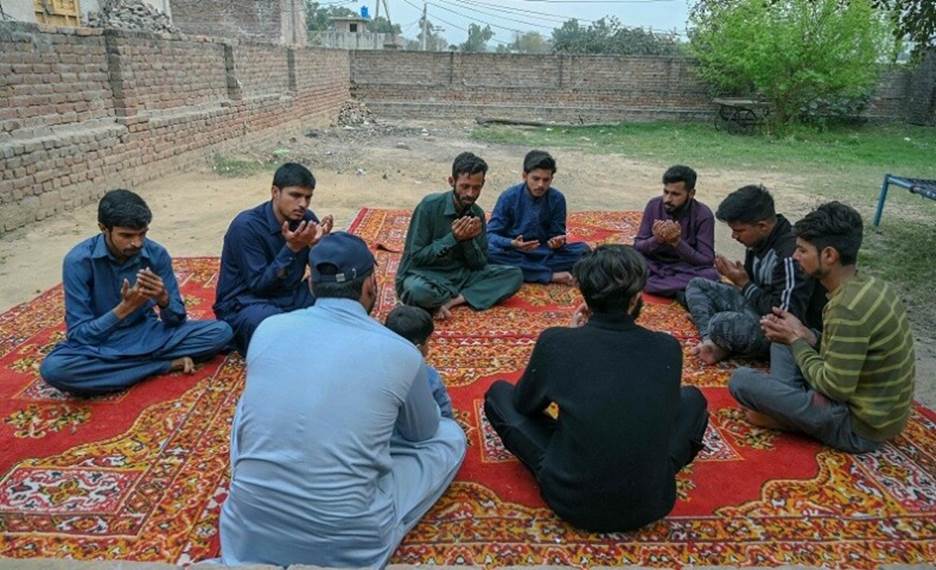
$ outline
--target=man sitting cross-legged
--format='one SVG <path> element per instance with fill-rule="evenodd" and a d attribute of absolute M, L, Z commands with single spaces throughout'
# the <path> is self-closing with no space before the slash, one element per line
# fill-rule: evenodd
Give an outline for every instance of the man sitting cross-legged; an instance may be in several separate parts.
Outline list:
<path fill-rule="evenodd" d="M 739 368 L 728 383 L 731 393 L 748 411 L 748 418 L 757 425 L 803 432 L 834 448 L 855 453 L 872 451 L 904 429 L 910 413 L 915 376 L 913 339 L 904 306 L 896 289 L 879 279 L 857 273 L 856 261 L 862 238 L 862 219 L 854 209 L 838 202 L 831 202 L 821 206 L 796 223 L 794 228 L 797 244 L 794 256 L 805 272 L 819 280 L 830 293 L 824 312 L 824 328 L 820 337 L 791 314 L 778 308 L 763 319 L 763 329 L 772 343 L 770 373 L 766 374 L 747 368 Z"/>
<path fill-rule="evenodd" d="M 325 216 L 321 221 L 309 208 L 316 184 L 315 178 L 307 168 L 297 163 L 285 163 L 274 174 L 270 200 L 238 214 L 231 223 L 224 237 L 214 311 L 217 317 L 229 323 L 235 334 L 234 343 L 241 354 L 246 355 L 251 338 L 258 325 L 267 317 L 312 305 L 314 300 L 304 275 L 309 248 L 331 231 L 333 224 L 332 216 Z"/>
<path fill-rule="evenodd" d="M 379 294 L 373 256 L 360 238 L 340 231 L 324 237 L 308 254 L 316 302 L 312 307 L 269 317 L 258 328 L 248 349 L 246 386 L 236 411 L 231 440 L 231 487 L 220 516 L 221 557 L 225 564 L 315 565 L 325 567 L 383 567 L 402 539 L 449 486 L 465 455 L 465 435 L 455 421 L 440 417 L 440 410 L 433 398 L 421 355 L 415 346 L 369 317 Z"/>
<path fill-rule="evenodd" d="M 744 263 L 730 261 L 720 255 L 716 256 L 715 267 L 731 284 L 700 278 L 691 279 L 686 289 L 686 304 L 703 340 L 692 351 L 708 364 L 717 362 L 732 354 L 766 358 L 769 351 L 769 342 L 761 332 L 760 317 L 770 314 L 772 307 L 782 307 L 819 329 L 821 325 L 821 309 L 825 301 L 824 291 L 817 288 L 814 280 L 804 276 L 792 257 L 795 245 L 790 223 L 781 215 L 775 212 L 773 198 L 763 186 L 748 185 L 730 194 L 719 205 L 716 217 L 730 226 L 733 238 L 747 247 Z"/>
<path fill-rule="evenodd" d="M 714 259 L 714 216 L 708 207 L 695 199 L 696 172 L 687 166 L 677 165 L 668 169 L 663 176 L 663 195 L 650 200 L 645 208 L 634 246 L 646 258 L 649 274 L 645 292 L 670 298 L 682 295 L 689 281 L 696 277 L 717 281 L 719 276 L 713 265 Z"/>
<path fill-rule="evenodd" d="M 227 324 L 217 321 L 188 321 L 168 252 L 162 246 L 146 237 L 152 217 L 151 211 L 141 197 L 129 190 L 111 190 L 99 201 L 98 222 L 101 233 L 78 244 L 66 256 L 63 265 L 67 339 L 56 346 L 42 362 L 39 373 L 47 383 L 61 390 L 79 395 L 92 395 L 124 389 L 150 376 L 174 371 L 193 372 L 195 361 L 211 358 L 231 341 L 232 331 Z"/>
<path fill-rule="evenodd" d="M 523 182 L 504 191 L 498 199 L 487 227 L 488 243 L 488 258 L 490 262 L 520 267 L 526 282 L 572 284 L 571 267 L 590 248 L 583 242 L 568 243 L 566 235 L 566 201 L 561 192 L 551 186 L 556 170 L 556 163 L 552 156 L 543 151 L 533 150 L 525 156 L 523 166 Z"/>
<path fill-rule="evenodd" d="M 488 263 L 484 213 L 476 203 L 484 184 L 488 166 L 482 159 L 466 151 L 455 158 L 449 181 L 453 191 L 427 195 L 414 210 L 407 234 L 404 250 L 396 276 L 396 293 L 403 304 L 419 306 L 434 313 L 438 319 L 448 318 L 453 307 L 466 303 L 473 309 L 483 310 L 514 294 L 522 284 L 523 275 L 519 268 Z"/>
<path fill-rule="evenodd" d="M 548 328 L 539 336 L 528 364 L 516 387 L 502 380 L 492 384 L 485 397 L 485 414 L 507 448 L 529 468 L 539 484 L 542 498 L 559 516 L 580 528 L 600 532 L 623 531 L 639 528 L 670 513 L 676 498 L 675 474 L 695 457 L 701 447 L 708 420 L 706 399 L 696 387 L 681 387 L 682 352 L 678 341 L 668 334 L 648 330 L 636 324 L 647 271 L 640 253 L 625 245 L 603 245 L 586 254 L 572 269 L 586 304 L 577 309 L 571 328 Z M 559 406 L 558 421 L 543 412 L 553 402 Z"/>

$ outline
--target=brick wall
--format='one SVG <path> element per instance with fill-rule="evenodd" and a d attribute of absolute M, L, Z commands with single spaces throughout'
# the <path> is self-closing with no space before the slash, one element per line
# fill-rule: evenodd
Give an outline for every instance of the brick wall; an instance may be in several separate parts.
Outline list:
<path fill-rule="evenodd" d="M 645 56 L 576 56 L 505 54 L 464 54 L 452 53 L 357 51 L 351 57 L 352 93 L 379 114 L 387 116 L 413 116 L 473 118 L 479 116 L 519 119 L 583 122 L 613 122 L 627 120 L 687 119 L 710 120 L 715 110 L 708 87 L 698 78 L 692 61 L 685 58 Z M 866 115 L 878 119 L 904 119 L 909 78 L 906 71 L 898 69 L 884 73 Z"/>
<path fill-rule="evenodd" d="M 930 49 L 913 73 L 913 77 L 908 88 L 909 112 L 909 119 L 913 124 L 936 126 L 936 49 Z"/>
<path fill-rule="evenodd" d="M 307 40 L 306 35 L 304 0 L 171 0 L 171 11 L 173 24 L 186 34 L 211 36 L 229 38 L 243 38 L 274 43 L 304 46 Z"/>
<path fill-rule="evenodd" d="M 349 54 L 343 51 L 235 43 L 204 38 L 167 38 L 141 32 L 43 29 L 31 23 L 0 24 L 0 233 L 93 201 L 112 187 L 130 187 L 203 160 L 206 154 L 236 145 L 246 139 L 273 136 L 286 127 L 334 119 L 342 103 L 349 98 Z"/>

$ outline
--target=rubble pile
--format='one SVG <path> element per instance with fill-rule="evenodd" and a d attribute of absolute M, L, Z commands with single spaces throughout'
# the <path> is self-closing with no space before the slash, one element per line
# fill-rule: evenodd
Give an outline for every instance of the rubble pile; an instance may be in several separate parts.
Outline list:
<path fill-rule="evenodd" d="M 174 27 L 169 16 L 141 0 L 104 0 L 101 4 L 101 10 L 97 12 L 90 12 L 87 16 L 87 26 L 95 28 L 110 28 L 168 33 L 179 33 L 178 29 Z"/>
<path fill-rule="evenodd" d="M 376 118 L 363 102 L 352 100 L 348 100 L 342 106 L 338 114 L 337 123 L 340 126 L 356 126 L 367 125 L 376 123 Z"/>

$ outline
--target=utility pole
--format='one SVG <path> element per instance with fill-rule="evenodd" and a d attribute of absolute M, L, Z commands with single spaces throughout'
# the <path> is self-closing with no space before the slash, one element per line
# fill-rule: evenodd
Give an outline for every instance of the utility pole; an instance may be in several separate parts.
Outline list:
<path fill-rule="evenodd" d="M 427 4 L 424 2 L 422 17 L 422 26 L 421 51 L 427 51 L 429 25 L 427 17 Z"/>
<path fill-rule="evenodd" d="M 374 20 L 376 20 L 380 15 L 380 8 L 381 0 L 376 0 L 375 5 L 375 11 Z"/>

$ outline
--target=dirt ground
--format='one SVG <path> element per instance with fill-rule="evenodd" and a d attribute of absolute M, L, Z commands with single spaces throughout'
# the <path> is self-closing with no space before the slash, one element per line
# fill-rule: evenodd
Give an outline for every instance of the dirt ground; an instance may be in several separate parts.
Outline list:
<path fill-rule="evenodd" d="M 472 123 L 384 121 L 375 126 L 311 128 L 285 134 L 275 143 L 248 146 L 225 157 L 244 158 L 270 164 L 257 173 L 233 178 L 214 174 L 208 161 L 195 171 L 168 176 L 135 188 L 147 201 L 155 214 L 149 236 L 167 247 L 174 256 L 219 256 L 226 226 L 238 212 L 268 199 L 275 164 L 288 160 L 304 163 L 312 169 L 318 182 L 311 208 L 319 215 L 333 214 L 338 228 L 346 227 L 360 207 L 411 208 L 426 194 L 444 189 L 453 156 L 468 149 L 489 162 L 490 170 L 479 204 L 489 212 L 501 190 L 519 181 L 525 147 L 482 143 L 469 139 Z M 25 301 L 60 281 L 62 256 L 78 241 L 96 232 L 96 205 L 88 205 L 0 237 L 0 312 Z M 660 193 L 662 172 L 679 157 L 654 162 L 629 159 L 622 156 L 560 149 L 552 151 L 559 167 L 554 183 L 566 196 L 570 210 L 641 210 L 648 199 Z M 699 173 L 697 198 L 713 207 L 728 193 L 745 184 L 756 182 L 773 189 L 781 210 L 793 219 L 806 212 L 817 199 L 810 195 L 808 181 L 788 174 L 766 176 L 761 172 L 738 170 L 707 170 Z M 936 355 L 932 331 L 917 330 L 918 398 L 931 408 L 936 408 Z M 742 259 L 744 248 L 732 240 L 726 225 L 716 225 L 716 249 L 730 258 Z"/>

